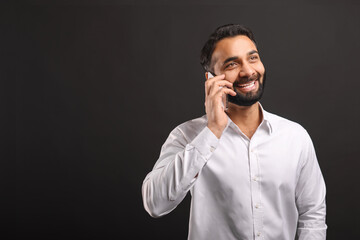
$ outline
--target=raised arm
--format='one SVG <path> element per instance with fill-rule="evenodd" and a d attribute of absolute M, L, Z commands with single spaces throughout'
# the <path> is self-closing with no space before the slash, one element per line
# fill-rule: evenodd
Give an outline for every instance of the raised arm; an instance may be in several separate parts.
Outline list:
<path fill-rule="evenodd" d="M 160 156 L 151 172 L 146 177 L 142 186 L 142 194 L 144 206 L 147 212 L 153 217 L 160 217 L 172 211 L 185 197 L 187 193 L 196 181 L 196 178 L 218 145 L 219 139 L 213 134 L 209 128 L 204 125 L 203 128 L 195 138 L 191 139 L 187 136 L 179 128 L 175 128 L 170 134 L 166 141 L 163 145 L 161 151 Z"/>
<path fill-rule="evenodd" d="M 179 126 L 173 130 L 164 144 L 161 150 L 160 156 L 153 169 L 146 177 L 143 183 L 142 192 L 144 207 L 149 214 L 154 217 L 159 217 L 168 213 L 174 209 L 184 198 L 189 190 L 196 182 L 196 178 L 210 157 L 217 146 L 222 133 L 228 122 L 228 117 L 225 113 L 221 104 L 224 94 L 230 94 L 234 96 L 237 94 L 231 89 L 233 84 L 224 79 L 226 75 L 220 75 L 207 80 L 205 83 L 205 104 L 207 119 L 203 124 L 185 123 L 186 127 L 182 131 Z M 190 126 L 186 124 L 195 124 Z"/>

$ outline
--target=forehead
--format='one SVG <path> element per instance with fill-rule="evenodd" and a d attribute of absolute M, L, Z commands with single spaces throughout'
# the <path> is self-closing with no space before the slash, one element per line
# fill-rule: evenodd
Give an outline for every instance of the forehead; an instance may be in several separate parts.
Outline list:
<path fill-rule="evenodd" d="M 230 56 L 235 56 L 242 57 L 247 55 L 250 51 L 255 50 L 257 51 L 257 48 L 253 41 L 248 38 L 249 37 L 242 35 L 241 35 L 233 37 L 225 38 L 221 40 L 217 43 L 212 55 L 212 63 L 216 63 L 216 61 L 225 59 L 226 58 Z"/>

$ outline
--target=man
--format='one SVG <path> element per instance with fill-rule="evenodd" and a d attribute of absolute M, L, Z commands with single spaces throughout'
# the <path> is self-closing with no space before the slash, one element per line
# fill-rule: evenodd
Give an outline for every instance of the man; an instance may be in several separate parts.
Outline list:
<path fill-rule="evenodd" d="M 326 238 L 326 227 L 325 184 L 317 160 L 312 142 L 306 131 L 298 124 L 265 111 L 259 102 L 263 92 L 266 79 L 265 69 L 261 61 L 252 32 L 247 28 L 240 25 L 229 24 L 218 28 L 209 38 L 201 52 L 201 62 L 206 72 L 205 95 L 206 116 L 183 123 L 174 129 L 162 147 L 160 156 L 153 169 L 146 177 L 143 183 L 142 192 L 145 208 L 152 217 L 159 217 L 169 213 L 181 202 L 189 190 L 192 197 L 188 240 L 226 240 L 239 239 L 244 240 L 255 239 L 278 240 L 302 239 L 317 240 Z M 224 96 L 228 97 L 228 102 L 224 102 Z M 211 72 L 214 77 L 209 78 Z"/>

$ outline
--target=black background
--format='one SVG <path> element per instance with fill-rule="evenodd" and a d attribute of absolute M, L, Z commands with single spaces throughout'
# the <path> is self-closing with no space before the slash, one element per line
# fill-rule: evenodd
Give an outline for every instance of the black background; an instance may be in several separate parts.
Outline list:
<path fill-rule="evenodd" d="M 2 162 L 9 163 L 16 157 L 16 178 L 4 169 L 2 183 L 6 204 L 2 204 L 2 226 L 9 239 L 27 239 L 31 237 L 38 239 L 187 239 L 190 196 L 170 214 L 158 219 L 151 218 L 142 206 L 141 183 L 157 159 L 161 146 L 172 129 L 182 122 L 204 114 L 204 73 L 199 63 L 199 52 L 210 33 L 218 26 L 228 23 L 242 23 L 254 31 L 262 59 L 267 71 L 267 84 L 262 102 L 265 109 L 299 123 L 305 127 L 312 137 L 327 186 L 327 210 L 328 239 L 357 239 L 359 235 L 359 139 L 359 102 L 360 4 L 355 1 L 209 1 L 106 1 L 27 1 L 10 8 L 2 8 L 1 25 L 2 88 L 3 118 L 8 121 L 2 127 L 2 132 L 11 136 L 1 142 L 6 149 Z"/>

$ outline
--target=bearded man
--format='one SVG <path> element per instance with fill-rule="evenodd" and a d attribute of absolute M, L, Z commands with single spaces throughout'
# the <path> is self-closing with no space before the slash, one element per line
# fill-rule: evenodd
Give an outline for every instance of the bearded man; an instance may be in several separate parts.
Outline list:
<path fill-rule="evenodd" d="M 160 155 L 153 169 L 145 178 L 142 188 L 144 207 L 151 216 L 158 217 L 168 214 L 181 202 L 190 190 L 191 201 L 188 240 L 245 240 L 254 239 L 279 240 L 302 239 L 321 240 L 326 239 L 326 206 L 325 202 L 326 188 L 311 139 L 305 129 L 296 123 L 265 111 L 259 102 L 264 90 L 266 78 L 265 69 L 260 57 L 253 34 L 250 29 L 236 23 L 218 27 L 205 44 L 201 52 L 201 63 L 205 70 L 205 103 L 206 115 L 181 124 L 172 131 L 162 147 Z"/>

